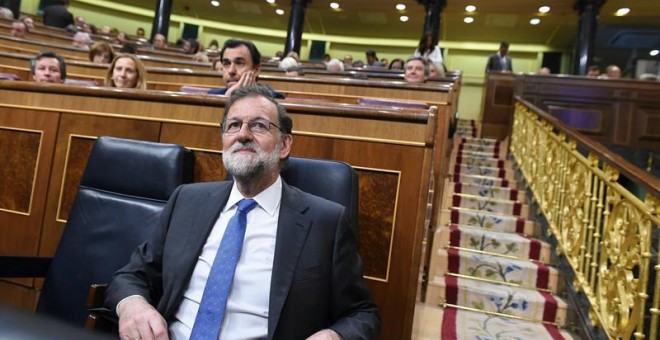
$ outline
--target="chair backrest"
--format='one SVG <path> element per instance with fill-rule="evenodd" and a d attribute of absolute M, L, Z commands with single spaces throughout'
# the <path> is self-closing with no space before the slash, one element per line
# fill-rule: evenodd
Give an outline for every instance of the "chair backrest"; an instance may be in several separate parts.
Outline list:
<path fill-rule="evenodd" d="M 51 315 L 82 327 L 87 317 L 86 299 L 91 284 L 108 282 L 116 270 L 127 263 L 136 246 L 144 241 L 171 194 L 178 185 L 192 181 L 193 165 L 191 153 L 181 146 L 107 137 L 100 137 L 94 145 L 81 181 L 80 186 L 59 245 L 44 281 L 44 287 L 37 308 L 37 312 Z"/>
<path fill-rule="evenodd" d="M 285 182 L 306 192 L 329 200 L 340 204 L 347 208 L 351 223 L 357 234 L 358 228 L 358 209 L 359 195 L 358 176 L 356 171 L 349 164 L 337 161 L 295 157 L 290 157 L 288 163 L 282 171 L 281 176 Z"/>

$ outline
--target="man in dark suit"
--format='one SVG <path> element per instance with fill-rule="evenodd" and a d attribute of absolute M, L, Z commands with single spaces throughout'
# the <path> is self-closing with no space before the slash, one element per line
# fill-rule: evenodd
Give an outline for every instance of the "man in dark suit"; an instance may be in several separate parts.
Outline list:
<path fill-rule="evenodd" d="M 512 72 L 512 66 L 511 59 L 508 55 L 509 43 L 505 41 L 502 41 L 499 48 L 498 52 L 489 56 L 488 62 L 486 68 L 486 72 Z"/>
<path fill-rule="evenodd" d="M 218 59 L 212 65 L 215 71 L 222 72 L 223 80 L 225 87 L 208 90 L 208 94 L 213 94 L 230 96 L 233 90 L 243 87 L 257 84 L 257 80 L 260 70 L 261 54 L 255 45 L 251 41 L 235 39 L 229 39 L 224 42 Z M 267 86 L 273 97 L 280 99 L 286 98 L 283 94 Z"/>
<path fill-rule="evenodd" d="M 70 25 L 74 25 L 74 19 L 72 14 L 68 10 L 69 0 L 62 0 L 57 4 L 46 7 L 43 14 L 43 25 L 61 28 L 65 28 Z"/>
<path fill-rule="evenodd" d="M 247 213 L 244 240 L 227 300 L 225 313 L 218 325 L 221 339 L 372 339 L 377 337 L 380 325 L 377 309 L 368 292 L 363 278 L 361 261 L 357 252 L 355 231 L 350 226 L 343 206 L 303 192 L 282 182 L 279 173 L 292 147 L 292 121 L 282 106 L 275 101 L 266 88 L 258 85 L 236 89 L 226 104 L 222 124 L 223 162 L 234 182 L 198 183 L 179 187 L 173 194 L 164 210 L 153 235 L 135 251 L 129 264 L 116 273 L 106 292 L 106 306 L 117 311 L 119 318 L 119 334 L 122 339 L 187 339 L 201 326 L 199 311 L 207 301 L 207 290 L 218 286 L 205 284 L 213 278 L 217 256 L 228 254 L 221 251 L 232 224 L 229 220 L 244 199 L 255 199 L 257 206 Z"/>

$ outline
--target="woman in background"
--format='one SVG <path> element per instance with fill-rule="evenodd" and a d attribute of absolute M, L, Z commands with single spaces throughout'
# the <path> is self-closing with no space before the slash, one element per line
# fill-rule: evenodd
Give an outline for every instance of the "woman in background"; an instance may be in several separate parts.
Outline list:
<path fill-rule="evenodd" d="M 115 56 L 111 45 L 106 42 L 95 42 L 92 46 L 89 52 L 89 60 L 94 63 L 107 64 L 112 62 Z"/>
<path fill-rule="evenodd" d="M 105 81 L 105 85 L 110 87 L 146 89 L 147 77 L 146 70 L 142 62 L 138 59 L 136 55 L 130 54 L 118 54 L 111 64 L 106 75 Z"/>
<path fill-rule="evenodd" d="M 433 38 L 432 33 L 428 32 L 424 34 L 420 40 L 418 48 L 415 51 L 413 57 L 420 57 L 424 59 L 428 62 L 439 63 L 443 63 L 443 58 L 440 50 L 438 46 L 433 44 Z"/>

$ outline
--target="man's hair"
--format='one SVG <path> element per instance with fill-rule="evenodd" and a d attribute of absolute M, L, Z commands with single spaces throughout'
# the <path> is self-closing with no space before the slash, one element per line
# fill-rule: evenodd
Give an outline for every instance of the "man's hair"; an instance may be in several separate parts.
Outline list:
<path fill-rule="evenodd" d="M 509 42 L 505 41 L 502 41 L 500 44 L 500 49 L 504 48 L 508 49 L 509 47 Z"/>
<path fill-rule="evenodd" d="M 377 56 L 376 57 L 376 52 L 373 50 L 368 50 L 365 52 L 366 56 L 370 56 L 376 58 Z"/>
<path fill-rule="evenodd" d="M 276 101 L 268 87 L 261 85 L 250 85 L 252 86 L 241 87 L 234 90 L 225 105 L 225 114 L 222 119 L 222 126 L 226 124 L 227 115 L 235 102 L 243 98 L 250 97 L 262 97 L 273 103 L 277 107 L 278 121 L 281 133 L 291 134 L 293 125 L 292 120 L 290 116 L 282 105 Z"/>
<path fill-rule="evenodd" d="M 588 67 L 588 71 L 599 71 L 600 73 L 600 67 L 597 65 L 591 65 Z"/>
<path fill-rule="evenodd" d="M 66 80 L 66 64 L 63 58 L 57 54 L 51 51 L 43 51 L 36 55 L 34 59 L 30 60 L 30 70 L 32 75 L 35 75 L 36 62 L 44 58 L 53 58 L 57 60 L 59 64 L 61 79 L 62 81 Z"/>
<path fill-rule="evenodd" d="M 224 43 L 222 48 L 220 52 L 220 60 L 223 60 L 224 53 L 227 48 L 236 48 L 240 46 L 244 46 L 248 48 L 251 56 L 254 69 L 260 66 L 261 59 L 261 55 L 257 48 L 251 41 L 236 39 L 227 39 Z"/>
<path fill-rule="evenodd" d="M 406 60 L 404 64 L 404 73 L 407 68 L 408 63 L 412 61 L 419 60 L 424 66 L 424 72 L 425 76 L 429 76 L 430 71 L 429 66 L 429 64 L 424 58 L 420 57 L 411 57 Z"/>

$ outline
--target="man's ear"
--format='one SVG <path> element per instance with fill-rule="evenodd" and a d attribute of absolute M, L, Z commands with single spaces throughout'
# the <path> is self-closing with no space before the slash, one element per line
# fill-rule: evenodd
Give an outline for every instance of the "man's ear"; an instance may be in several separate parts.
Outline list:
<path fill-rule="evenodd" d="M 256 75 L 254 76 L 258 76 L 260 72 L 260 65 L 255 65 L 257 66 L 253 68 L 253 73 Z"/>
<path fill-rule="evenodd" d="M 289 155 L 291 151 L 293 139 L 291 134 L 286 134 L 282 136 L 282 140 L 280 142 L 282 143 L 282 147 L 280 153 L 280 159 L 284 159 L 289 156 Z"/>

